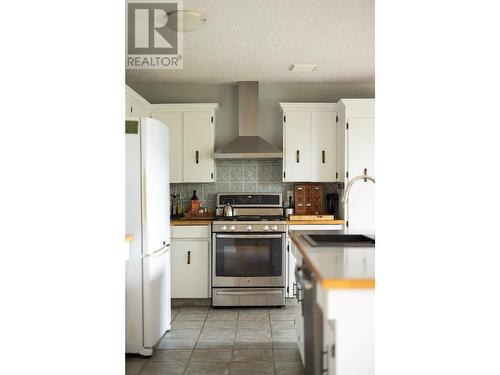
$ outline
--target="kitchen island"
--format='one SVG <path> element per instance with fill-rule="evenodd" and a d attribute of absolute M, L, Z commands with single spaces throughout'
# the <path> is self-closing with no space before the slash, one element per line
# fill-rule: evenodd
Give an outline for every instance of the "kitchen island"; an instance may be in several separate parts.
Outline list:
<path fill-rule="evenodd" d="M 305 321 L 297 326 L 299 345 L 301 336 L 307 335 L 303 327 L 318 327 L 322 330 L 321 349 L 322 355 L 319 366 L 324 373 L 340 375 L 355 374 L 374 374 L 374 320 L 375 250 L 373 233 L 346 230 L 314 231 L 290 231 L 289 236 L 292 241 L 292 253 L 297 259 L 297 269 L 308 269 L 313 278 L 312 280 L 315 285 L 315 302 L 322 314 L 312 316 L 323 321 L 319 324 Z M 325 243 L 321 245 L 311 240 L 317 234 L 324 235 L 364 235 L 374 244 L 366 244 Z M 303 358 L 307 356 L 302 348 Z M 311 319 L 303 315 L 302 319 Z"/>

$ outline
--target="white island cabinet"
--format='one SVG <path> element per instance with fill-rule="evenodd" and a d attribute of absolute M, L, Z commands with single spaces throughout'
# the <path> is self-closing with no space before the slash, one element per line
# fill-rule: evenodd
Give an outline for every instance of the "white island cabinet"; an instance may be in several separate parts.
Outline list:
<path fill-rule="evenodd" d="M 342 224 L 289 224 L 287 228 L 286 245 L 287 252 L 286 254 L 287 258 L 286 265 L 286 278 L 287 284 L 286 293 L 288 298 L 295 298 L 297 291 L 297 282 L 295 276 L 295 271 L 297 264 L 301 264 L 297 259 L 297 253 L 293 246 L 293 242 L 288 235 L 288 231 L 292 231 L 305 230 L 312 232 L 316 231 L 333 230 L 341 230 L 343 226 Z"/>
<path fill-rule="evenodd" d="M 172 226 L 171 247 L 171 292 L 172 298 L 209 298 L 210 294 L 210 225 L 188 225 L 176 226 Z"/>
<path fill-rule="evenodd" d="M 290 253 L 293 257 L 294 264 L 293 267 L 293 282 L 294 286 L 293 295 L 297 300 L 299 304 L 299 308 L 295 310 L 294 324 L 295 326 L 295 337 L 296 337 L 300 355 L 303 363 L 305 362 L 304 334 L 304 321 L 301 296 L 300 286 L 297 282 L 295 278 L 295 267 L 297 264 L 301 265 L 303 261 L 302 257 L 299 251 L 296 249 L 293 241 L 290 241 Z"/>
<path fill-rule="evenodd" d="M 322 319 L 322 331 L 317 332 L 322 335 L 320 347 L 321 353 L 321 373 L 332 375 L 374 375 L 374 305 L 375 291 L 375 248 L 368 244 L 364 246 L 312 246 L 305 237 L 312 232 L 305 230 L 288 233 L 292 240 L 292 247 L 298 259 L 302 258 L 301 264 L 305 264 L 314 273 L 315 291 L 315 301 L 322 313 L 317 315 L 311 313 L 302 319 Z M 297 337 L 300 349 L 301 342 L 299 338 L 303 326 L 312 326 L 310 321 L 302 322 L 299 314 L 296 319 Z M 343 231 L 322 231 L 317 233 L 327 235 L 341 235 L 357 233 Z M 369 238 L 375 238 L 370 234 L 366 234 Z"/>
<path fill-rule="evenodd" d="M 323 313 L 323 368 L 328 368 L 327 375 L 374 375 L 374 288 L 325 288 L 318 284 L 317 302 Z"/>

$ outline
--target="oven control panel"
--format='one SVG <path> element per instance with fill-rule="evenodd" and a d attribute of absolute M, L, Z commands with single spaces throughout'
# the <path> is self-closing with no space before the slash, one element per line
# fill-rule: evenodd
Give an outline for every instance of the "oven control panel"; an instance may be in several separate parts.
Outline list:
<path fill-rule="evenodd" d="M 255 223 L 238 223 L 234 222 L 228 223 L 219 222 L 213 224 L 212 232 L 217 232 L 286 232 L 286 223 L 267 223 L 263 222 Z"/>

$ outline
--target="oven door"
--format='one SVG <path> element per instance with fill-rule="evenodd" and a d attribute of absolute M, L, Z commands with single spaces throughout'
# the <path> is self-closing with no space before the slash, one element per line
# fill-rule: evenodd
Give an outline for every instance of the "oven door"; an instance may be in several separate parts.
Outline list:
<path fill-rule="evenodd" d="M 285 287 L 285 281 L 285 234 L 274 233 L 276 234 L 213 234 L 212 274 L 213 280 L 213 287 Z"/>

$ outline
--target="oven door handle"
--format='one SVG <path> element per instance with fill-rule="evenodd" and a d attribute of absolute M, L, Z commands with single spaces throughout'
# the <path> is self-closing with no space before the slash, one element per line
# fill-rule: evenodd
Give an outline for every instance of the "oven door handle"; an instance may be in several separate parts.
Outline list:
<path fill-rule="evenodd" d="M 224 291 L 216 291 L 215 293 L 218 295 L 230 295 L 234 296 L 255 295 L 281 295 L 283 291 L 276 290 L 274 291 Z"/>
<path fill-rule="evenodd" d="M 229 239 L 233 238 L 237 239 L 254 238 L 266 238 L 264 239 L 271 238 L 282 238 L 282 234 L 273 234 L 269 235 L 265 234 L 248 234 L 238 235 L 220 234 L 216 234 L 216 238 L 229 238 Z"/>

